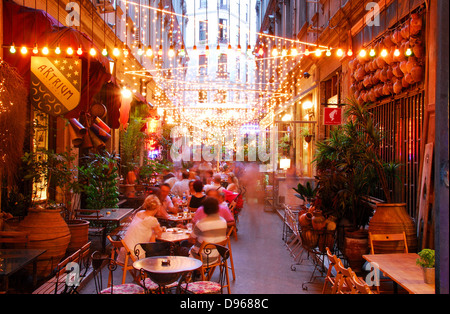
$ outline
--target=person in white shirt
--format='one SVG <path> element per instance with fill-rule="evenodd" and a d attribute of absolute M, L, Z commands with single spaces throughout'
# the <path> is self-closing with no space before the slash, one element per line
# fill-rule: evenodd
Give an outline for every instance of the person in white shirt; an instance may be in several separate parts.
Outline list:
<path fill-rule="evenodd" d="M 212 184 L 206 185 L 204 186 L 204 190 L 206 194 L 210 189 L 214 189 L 218 191 L 222 191 L 224 189 L 221 185 L 221 180 L 222 182 L 221 175 L 219 174 L 215 174 L 217 175 L 214 175 Z"/>
<path fill-rule="evenodd" d="M 183 193 L 187 193 L 184 195 L 188 196 L 189 194 L 189 176 L 188 172 L 184 171 L 182 173 L 182 180 L 175 183 L 172 188 L 171 191 L 172 193 L 181 198 L 183 197 Z"/>

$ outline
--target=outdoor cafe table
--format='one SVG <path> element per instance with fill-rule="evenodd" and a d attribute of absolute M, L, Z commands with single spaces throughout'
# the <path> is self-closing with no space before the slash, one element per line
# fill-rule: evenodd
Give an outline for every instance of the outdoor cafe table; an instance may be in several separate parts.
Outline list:
<path fill-rule="evenodd" d="M 161 241 L 168 242 L 180 242 L 189 239 L 190 235 L 191 232 L 186 229 L 178 228 L 170 228 L 165 231 L 159 236 L 156 237 L 156 239 Z"/>
<path fill-rule="evenodd" d="M 423 277 L 422 269 L 416 264 L 416 260 L 420 255 L 413 253 L 395 253 L 393 254 L 384 254 L 362 255 L 368 262 L 377 264 L 381 273 L 390 278 L 411 294 L 435 294 L 435 289 L 434 285 L 425 283 Z"/>
<path fill-rule="evenodd" d="M 37 258 L 46 252 L 46 250 L 38 249 L 0 249 L 0 278 L 3 279 L 3 291 L 0 285 L 0 292 L 7 292 L 9 287 L 9 277 L 14 274 L 18 271 L 24 268 L 31 263 L 33 263 L 33 287 L 35 287 L 37 282 L 37 278 L 36 274 L 37 268 L 36 269 Z"/>
<path fill-rule="evenodd" d="M 154 257 L 149 257 L 141 259 L 133 263 L 133 267 L 138 271 L 143 270 L 148 273 L 150 279 L 161 287 L 168 285 L 178 280 L 182 276 L 201 267 L 202 263 L 199 259 L 183 256 L 156 256 Z"/>
<path fill-rule="evenodd" d="M 117 226 L 135 210 L 134 208 L 104 208 L 100 210 L 98 217 L 95 213 L 90 215 L 83 215 L 83 219 L 101 224 L 104 228 L 102 232 L 102 250 L 104 251 L 106 246 L 107 226 L 113 224 L 117 227 Z M 83 212 L 83 208 L 78 211 Z"/>

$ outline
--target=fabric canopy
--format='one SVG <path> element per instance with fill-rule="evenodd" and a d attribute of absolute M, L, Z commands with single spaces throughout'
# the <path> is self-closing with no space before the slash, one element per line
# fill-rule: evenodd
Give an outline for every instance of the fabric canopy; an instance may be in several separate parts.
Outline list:
<path fill-rule="evenodd" d="M 108 82 L 111 78 L 108 58 L 99 53 L 93 58 L 88 52 L 91 47 L 98 49 L 87 35 L 75 29 L 62 25 L 61 23 L 44 11 L 18 5 L 10 1 L 5 0 L 3 11 L 4 45 L 8 46 L 14 43 L 17 48 L 17 52 L 13 54 L 9 52 L 9 48 L 4 48 L 4 60 L 17 70 L 25 80 L 25 86 L 29 92 L 30 75 L 31 49 L 36 43 L 40 49 L 47 45 L 51 51 L 59 44 L 62 51 L 61 56 L 64 56 L 66 48 L 70 46 L 76 51 L 80 45 L 84 52 L 80 58 L 82 61 L 82 87 L 80 104 L 73 110 L 65 114 L 65 118 L 75 118 L 79 117 L 80 113 L 88 111 L 92 102 L 93 98 L 100 90 L 105 82 Z M 22 44 L 29 48 L 28 55 L 22 55 L 19 51 Z"/>

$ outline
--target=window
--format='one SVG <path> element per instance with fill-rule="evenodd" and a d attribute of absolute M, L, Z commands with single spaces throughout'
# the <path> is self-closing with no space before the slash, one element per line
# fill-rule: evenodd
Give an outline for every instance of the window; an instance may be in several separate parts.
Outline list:
<path fill-rule="evenodd" d="M 225 0 L 220 0 L 219 6 L 220 4 L 220 9 L 226 10 L 228 9 L 227 2 L 229 1 Z"/>
<path fill-rule="evenodd" d="M 219 26 L 218 24 L 219 30 L 218 29 L 219 42 L 222 43 L 226 43 L 228 42 L 227 37 L 227 33 L 228 27 L 227 23 L 228 23 L 227 19 L 219 19 Z"/>
<path fill-rule="evenodd" d="M 207 0 L 200 0 L 200 8 L 206 8 L 207 6 Z"/>
<path fill-rule="evenodd" d="M 227 78 L 227 54 L 220 54 L 218 60 L 218 77 L 221 78 Z"/>
<path fill-rule="evenodd" d="M 206 55 L 199 55 L 199 75 L 207 75 L 207 65 L 208 67 L 207 57 Z"/>
<path fill-rule="evenodd" d="M 199 40 L 202 41 L 206 40 L 207 28 L 207 21 L 200 21 L 199 26 Z"/>

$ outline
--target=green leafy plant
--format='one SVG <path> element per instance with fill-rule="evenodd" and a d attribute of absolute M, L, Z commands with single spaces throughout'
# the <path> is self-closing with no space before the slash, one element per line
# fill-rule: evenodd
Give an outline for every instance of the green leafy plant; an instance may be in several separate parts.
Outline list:
<path fill-rule="evenodd" d="M 294 195 L 306 202 L 310 203 L 315 200 L 317 190 L 317 186 L 313 188 L 310 182 L 306 182 L 305 186 L 300 183 L 298 183 L 297 188 L 293 188 L 294 191 L 298 193 Z"/>
<path fill-rule="evenodd" d="M 172 163 L 166 160 L 158 160 L 154 159 L 144 158 L 143 166 L 140 169 L 139 175 L 141 183 L 143 183 L 150 184 L 155 182 L 157 177 L 163 170 L 167 170 L 171 168 Z"/>
<path fill-rule="evenodd" d="M 309 127 L 302 127 L 300 130 L 300 135 L 306 137 L 312 136 L 311 131 L 310 133 Z"/>
<path fill-rule="evenodd" d="M 119 192 L 117 184 L 119 178 L 117 163 L 119 159 L 114 153 L 104 151 L 100 154 L 94 154 L 92 153 L 82 158 L 84 164 L 79 167 L 79 181 L 83 189 L 85 197 L 85 205 L 87 209 L 116 208 L 118 207 L 119 198 Z"/>
<path fill-rule="evenodd" d="M 435 250 L 429 249 L 424 249 L 418 253 L 419 257 L 416 261 L 416 264 L 422 267 L 427 268 L 434 268 L 435 266 Z"/>

